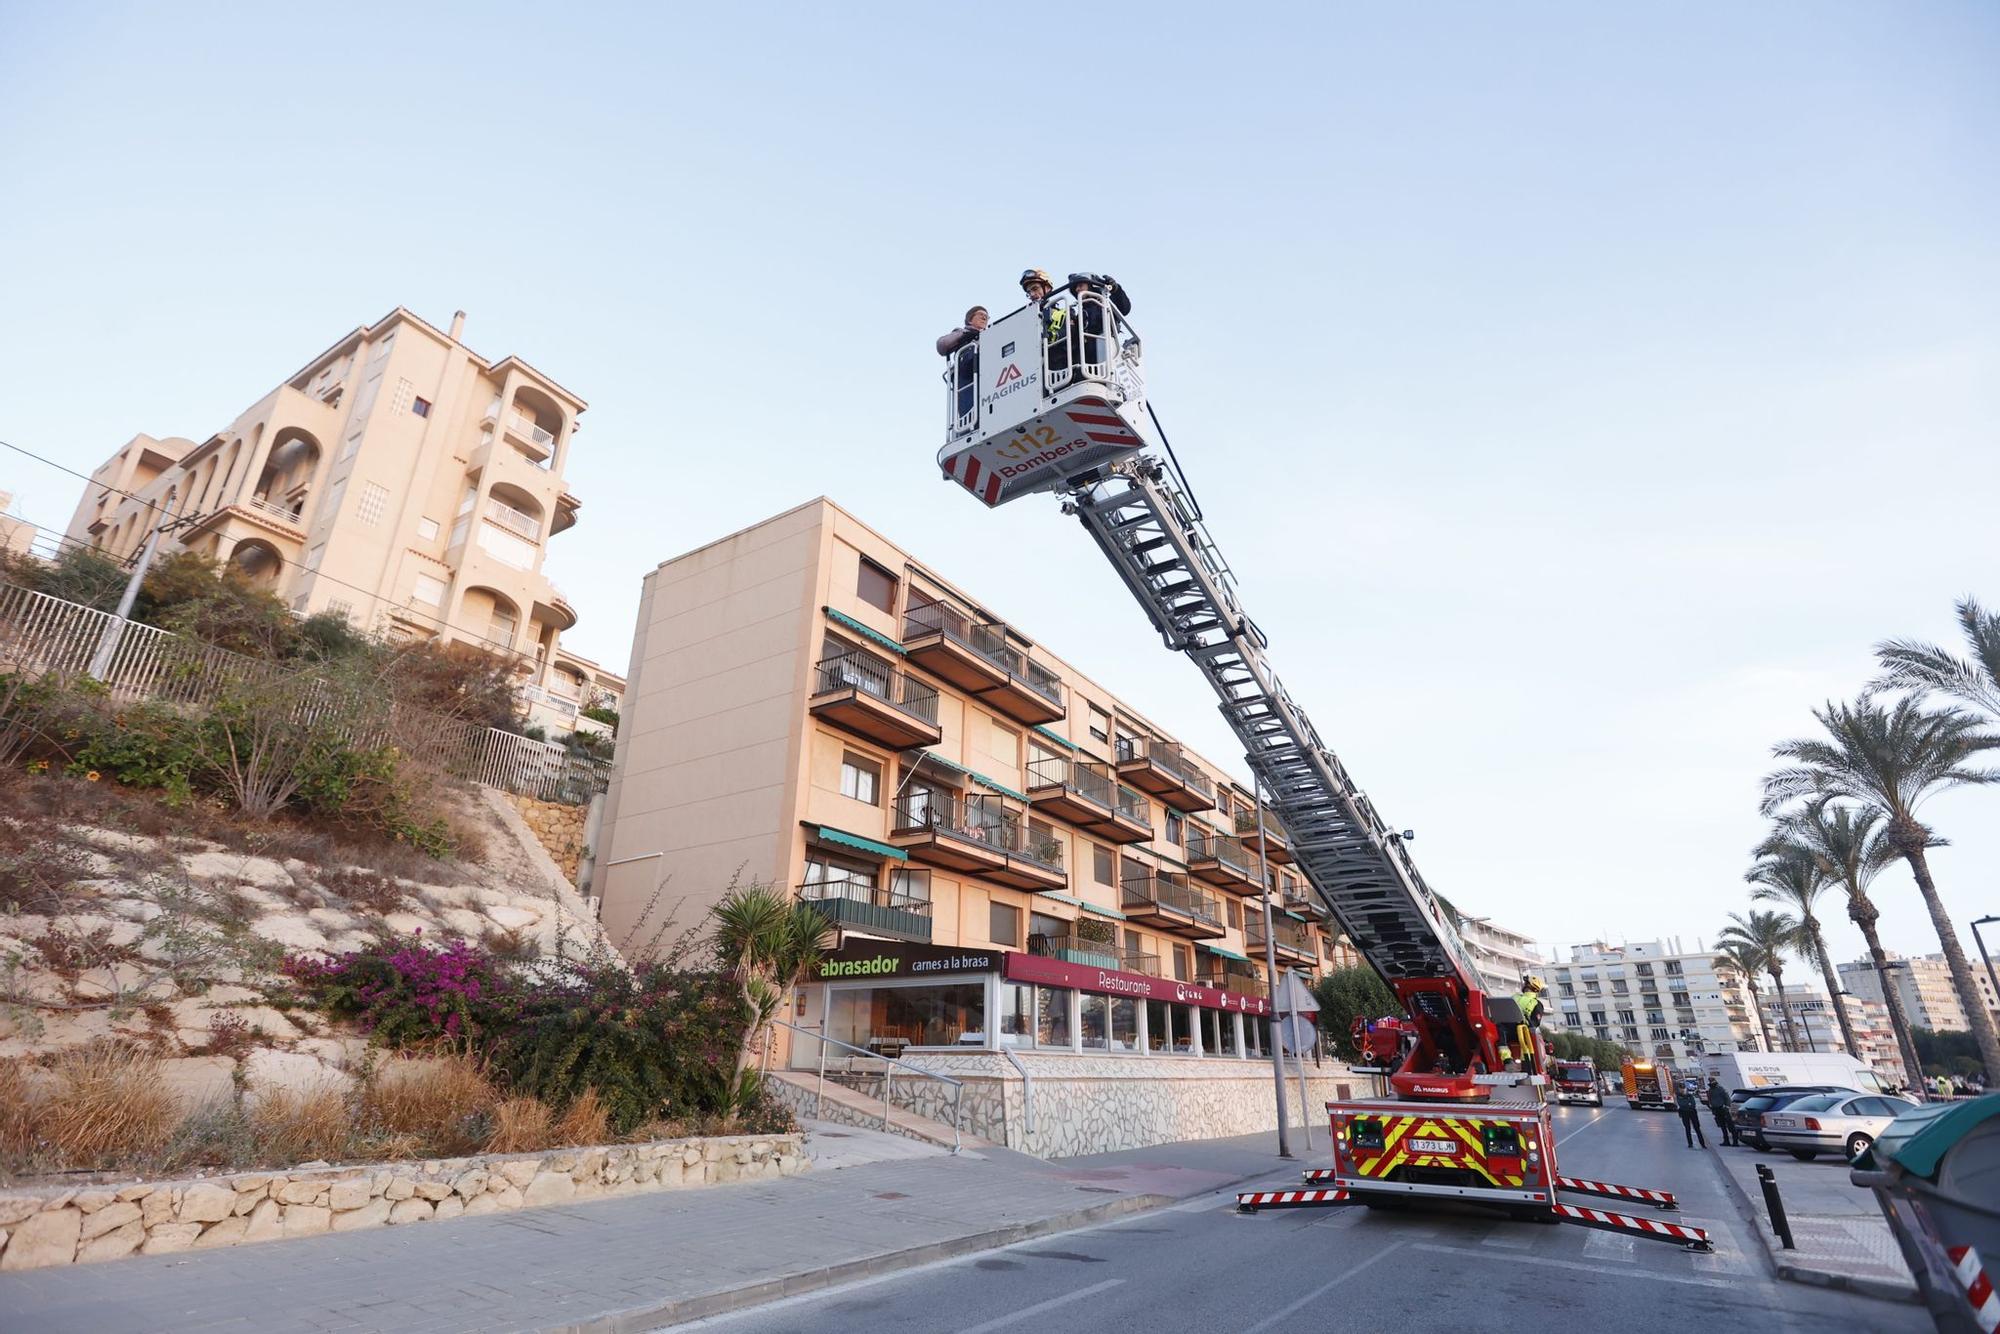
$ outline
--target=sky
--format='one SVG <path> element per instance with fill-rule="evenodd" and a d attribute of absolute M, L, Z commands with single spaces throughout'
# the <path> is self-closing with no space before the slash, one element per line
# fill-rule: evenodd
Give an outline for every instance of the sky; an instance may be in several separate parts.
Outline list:
<path fill-rule="evenodd" d="M 590 401 L 567 475 L 583 509 L 546 561 L 582 615 L 565 644 L 616 667 L 627 660 L 641 576 L 657 562 L 825 493 L 1214 759 L 1241 762 L 1197 672 L 1163 648 L 1081 531 L 1045 496 L 989 513 L 936 474 L 943 397 L 932 343 L 972 302 L 1011 307 L 1022 267 L 1112 272 L 1133 294 L 1151 394 L 1291 691 L 1454 902 L 1549 944 L 1713 936 L 1737 910 L 1771 743 L 1813 731 L 1812 706 L 1861 688 L 1883 637 L 1954 638 L 1954 599 L 2000 600 L 1995 464 L 2000 387 L 2000 9 L 1982 3 L 1569 5 L 452 6 L 0 5 L 0 438 L 86 472 L 138 431 L 204 438 L 341 335 L 403 304 L 441 327 L 461 308 L 475 351 L 523 357 Z M 1934 873 L 1957 922 L 2000 911 L 2000 790 L 1936 798 Z M 64 525 L 81 483 L 0 450 L 0 483 L 31 522 Z M 1877 882 L 1886 944 L 1916 954 L 1938 945 L 1906 870 Z M 1860 940 L 1830 897 L 1823 912 L 1836 956 L 1858 957 Z"/>

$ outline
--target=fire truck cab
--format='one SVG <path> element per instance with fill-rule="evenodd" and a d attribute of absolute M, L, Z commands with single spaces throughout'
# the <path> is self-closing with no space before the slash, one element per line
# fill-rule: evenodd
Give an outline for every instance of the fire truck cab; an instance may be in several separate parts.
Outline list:
<path fill-rule="evenodd" d="M 946 442 L 937 459 L 943 472 L 991 508 L 1030 493 L 1053 490 L 1067 481 L 1153 445 L 1145 400 L 1139 338 L 1105 293 L 1088 288 L 1079 294 L 1063 291 L 1008 313 L 950 356 L 944 376 L 947 402 Z"/>
<path fill-rule="evenodd" d="M 1594 1061 L 1587 1057 L 1579 1059 L 1555 1059 L 1550 1062 L 1551 1084 L 1555 1099 L 1558 1103 L 1603 1106 L 1603 1096 Z"/>

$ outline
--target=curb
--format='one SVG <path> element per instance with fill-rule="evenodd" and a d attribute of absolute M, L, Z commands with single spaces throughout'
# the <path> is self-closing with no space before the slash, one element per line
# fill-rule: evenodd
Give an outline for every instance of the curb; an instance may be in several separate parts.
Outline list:
<path fill-rule="evenodd" d="M 1762 1248 L 1777 1279 L 1805 1285 L 1850 1292 L 1875 1299 L 1921 1305 L 1922 1299 L 1914 1284 L 1906 1285 L 1804 1265 L 1789 1260 L 1770 1230 L 1770 1225 L 1744 1187 L 1726 1165 L 1718 1161 L 1717 1168 L 1737 1202 L 1741 1214 L 1763 1244 Z"/>
<path fill-rule="evenodd" d="M 798 1295 L 1074 1229 L 1177 1203 L 1175 1197 L 1151 1193 L 1129 1196 L 1068 1213 L 861 1258 L 825 1267 L 708 1293 L 604 1313 L 582 1321 L 548 1328 L 542 1334 L 633 1334 L 716 1315 Z"/>

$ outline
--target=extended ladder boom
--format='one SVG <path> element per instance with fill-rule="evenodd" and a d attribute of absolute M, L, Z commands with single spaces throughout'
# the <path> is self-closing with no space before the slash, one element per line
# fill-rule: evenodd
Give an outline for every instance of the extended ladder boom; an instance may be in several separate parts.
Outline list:
<path fill-rule="evenodd" d="M 1068 486 L 1066 509 L 1077 514 L 1168 644 L 1196 662 L 1221 700 L 1221 711 L 1246 750 L 1246 759 L 1269 793 L 1270 808 L 1282 820 L 1301 868 L 1355 947 L 1390 983 L 1453 980 L 1469 994 L 1483 990 L 1478 974 L 1403 843 L 1388 828 L 1278 680 L 1265 655 L 1266 640 L 1240 606 L 1225 564 L 1202 526 L 1193 505 L 1156 459 L 1138 454 Z M 1468 1049 L 1457 1054 L 1462 1066 L 1474 1057 Z"/>

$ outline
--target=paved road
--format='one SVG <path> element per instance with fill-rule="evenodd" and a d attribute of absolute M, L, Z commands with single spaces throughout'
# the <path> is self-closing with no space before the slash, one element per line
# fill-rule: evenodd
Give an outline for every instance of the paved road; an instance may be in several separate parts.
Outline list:
<path fill-rule="evenodd" d="M 1506 1331 L 1587 1328 L 1633 1334 L 1657 1330 L 1775 1334 L 1919 1334 L 1931 1326 L 1918 1308 L 1775 1281 L 1709 1150 L 1686 1150 L 1676 1116 L 1611 1107 L 1558 1109 L 1557 1136 L 1567 1174 L 1673 1189 L 1682 1202 L 1681 1220 L 1710 1229 L 1718 1246 L 1714 1255 L 1690 1255 L 1667 1245 L 1578 1228 L 1515 1223 L 1471 1211 L 1383 1214 L 1355 1208 L 1237 1215 L 1229 1198 L 1210 1195 L 1160 1212 L 681 1327 L 734 1334 L 867 1329 L 872 1334 L 913 1334 L 1143 1330 L 1147 1334 L 1354 1331 Z"/>

